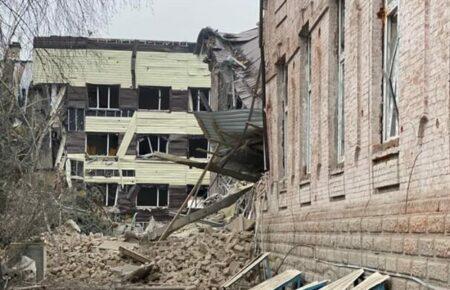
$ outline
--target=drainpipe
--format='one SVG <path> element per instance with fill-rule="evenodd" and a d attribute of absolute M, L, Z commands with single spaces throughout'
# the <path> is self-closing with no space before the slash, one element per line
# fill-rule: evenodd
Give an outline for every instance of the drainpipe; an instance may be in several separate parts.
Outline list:
<path fill-rule="evenodd" d="M 266 113 L 265 111 L 266 107 L 266 75 L 265 62 L 264 39 L 263 41 L 264 33 L 264 0 L 260 0 L 259 23 L 259 40 L 261 68 L 261 85 L 262 95 L 261 93 L 263 112 L 263 122 L 264 134 L 263 138 L 264 142 L 264 162 L 266 172 L 270 169 L 269 157 L 268 155 L 269 151 L 268 144 L 267 139 L 268 141 Z"/>

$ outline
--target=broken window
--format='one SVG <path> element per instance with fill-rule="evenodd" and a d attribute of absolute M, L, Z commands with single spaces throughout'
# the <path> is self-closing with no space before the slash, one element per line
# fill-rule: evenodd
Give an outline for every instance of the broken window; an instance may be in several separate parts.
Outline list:
<path fill-rule="evenodd" d="M 286 148 L 288 143 L 287 140 L 288 135 L 287 133 L 288 125 L 287 127 L 288 117 L 288 75 L 287 66 L 284 60 L 279 64 L 277 66 L 277 93 L 281 110 L 279 123 L 280 127 L 281 155 L 281 161 L 280 176 L 284 176 L 287 162 L 287 150 Z"/>
<path fill-rule="evenodd" d="M 167 135 L 139 135 L 137 141 L 137 156 L 145 156 L 143 155 L 151 154 L 155 152 L 168 153 L 169 141 L 169 136 Z"/>
<path fill-rule="evenodd" d="M 139 109 L 152 110 L 170 110 L 170 93 L 171 87 L 139 87 Z"/>
<path fill-rule="evenodd" d="M 88 96 L 88 104 L 90 109 L 99 110 L 119 109 L 119 90 L 120 86 L 116 85 L 95 85 L 87 84 Z"/>
<path fill-rule="evenodd" d="M 119 177 L 119 171 L 116 169 L 89 169 L 91 170 L 87 170 L 87 175 L 92 176 L 111 177 Z"/>
<path fill-rule="evenodd" d="M 337 42 L 338 50 L 338 87 L 336 107 L 336 122 L 337 120 L 336 129 L 336 139 L 335 141 L 337 162 L 339 163 L 344 161 L 344 131 L 345 127 L 344 122 L 344 112 L 345 92 L 344 88 L 345 72 L 345 56 L 344 52 L 345 46 L 345 0 L 338 0 L 338 44 Z"/>
<path fill-rule="evenodd" d="M 196 196 L 200 198 L 205 199 L 208 197 L 208 192 L 209 186 L 205 185 L 201 185 L 199 188 L 199 189 Z M 194 185 L 188 184 L 190 185 L 186 185 L 186 193 L 187 195 L 191 192 L 194 187 Z"/>
<path fill-rule="evenodd" d="M 168 185 L 166 184 L 162 185 L 158 184 L 153 184 L 149 185 L 142 185 L 137 197 L 136 205 L 139 207 L 167 207 L 169 202 L 168 191 Z"/>
<path fill-rule="evenodd" d="M 210 89 L 206 88 L 190 88 L 190 111 L 198 112 L 199 111 L 207 111 L 207 108 L 209 108 L 210 102 Z"/>
<path fill-rule="evenodd" d="M 188 158 L 207 158 L 208 145 L 208 141 L 205 137 L 201 136 L 189 136 L 188 139 L 188 144 L 189 148 L 188 153 Z"/>
<path fill-rule="evenodd" d="M 104 203 L 106 207 L 111 207 L 116 205 L 117 201 L 117 197 L 118 185 L 116 184 L 106 184 L 105 197 L 105 203 Z"/>
<path fill-rule="evenodd" d="M 118 134 L 110 134 L 112 133 L 107 134 L 87 133 L 86 136 L 86 152 L 88 155 L 101 156 L 115 156 L 117 152 L 118 148 Z"/>
<path fill-rule="evenodd" d="M 67 113 L 68 124 L 67 127 L 68 131 L 83 131 L 84 129 L 84 121 L 85 113 L 84 109 L 80 108 L 68 108 Z"/>
<path fill-rule="evenodd" d="M 71 174 L 72 178 L 74 176 L 79 177 L 83 177 L 84 173 L 84 163 L 83 161 L 71 160 L 70 159 Z"/>
<path fill-rule="evenodd" d="M 312 56 L 311 41 L 311 37 L 309 34 L 301 38 L 301 42 L 304 48 L 305 53 L 303 78 L 304 80 L 304 88 L 302 100 L 302 134 L 303 138 L 302 149 L 302 167 L 305 174 L 309 174 L 311 169 L 311 147 L 312 143 L 311 128 L 311 115 L 312 81 Z"/>
<path fill-rule="evenodd" d="M 386 5 L 387 13 L 384 35 L 384 41 L 383 64 L 384 69 L 383 88 L 383 116 L 382 133 L 383 141 L 387 141 L 398 136 L 398 126 L 399 122 L 398 107 L 398 61 L 397 52 L 399 43 L 398 26 L 398 6 L 396 0 L 386 0 L 385 7 Z"/>

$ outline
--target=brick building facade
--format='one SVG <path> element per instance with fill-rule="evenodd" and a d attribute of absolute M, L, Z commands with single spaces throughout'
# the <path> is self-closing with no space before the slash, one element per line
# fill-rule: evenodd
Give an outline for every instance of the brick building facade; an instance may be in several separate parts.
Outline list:
<path fill-rule="evenodd" d="M 450 281 L 450 101 L 449 93 L 450 53 L 450 2 L 445 0 L 315 0 L 265 0 L 263 31 L 266 72 L 266 112 L 270 165 L 265 203 L 261 209 L 260 243 L 263 250 L 272 252 L 279 262 L 287 255 L 282 267 L 294 267 L 303 271 L 307 281 L 326 278 L 333 280 L 352 270 L 351 265 L 381 270 L 391 274 L 390 284 L 393 289 L 419 289 L 424 286 L 407 277 L 415 277 L 429 285 L 448 289 Z"/>

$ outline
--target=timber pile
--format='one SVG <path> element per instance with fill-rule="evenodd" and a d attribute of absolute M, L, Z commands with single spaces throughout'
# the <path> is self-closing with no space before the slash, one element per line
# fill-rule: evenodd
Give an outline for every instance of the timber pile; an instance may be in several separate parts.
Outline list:
<path fill-rule="evenodd" d="M 47 245 L 47 271 L 45 285 L 53 286 L 64 285 L 80 285 L 80 287 L 95 286 L 158 285 L 168 286 L 185 285 L 195 286 L 196 289 L 214 289 L 237 272 L 251 260 L 253 232 L 230 232 L 223 230 L 217 230 L 201 225 L 197 230 L 184 234 L 176 233 L 165 241 L 146 243 L 129 249 L 148 259 L 149 263 L 143 264 L 137 260 L 121 256 L 117 248 L 103 249 L 102 244 L 122 244 L 123 238 L 106 237 L 99 234 L 84 235 L 66 228 L 58 228 L 52 235 L 44 233 L 43 238 Z M 138 276 L 116 269 L 134 269 L 140 267 Z"/>

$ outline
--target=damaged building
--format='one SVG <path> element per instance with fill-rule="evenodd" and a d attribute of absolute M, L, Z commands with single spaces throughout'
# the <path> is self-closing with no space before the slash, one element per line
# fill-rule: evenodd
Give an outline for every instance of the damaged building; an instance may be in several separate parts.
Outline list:
<path fill-rule="evenodd" d="M 449 1 L 409 1 L 387 0 L 354 1 L 334 0 L 306 1 L 280 0 L 264 2 L 263 12 L 266 106 L 270 169 L 266 182 L 266 191 L 261 196 L 261 225 L 259 235 L 260 247 L 276 256 L 282 268 L 297 268 L 303 272 L 307 281 L 339 278 L 357 268 L 373 269 L 390 274 L 389 289 L 448 289 L 450 264 L 450 200 L 449 195 L 450 169 L 449 42 Z"/>
<path fill-rule="evenodd" d="M 238 180 L 253 181 L 258 180 L 264 170 L 263 157 L 264 153 L 263 138 L 263 123 L 260 69 L 259 29 L 255 28 L 241 33 L 223 33 L 208 27 L 201 30 L 198 36 L 195 53 L 203 57 L 208 66 L 211 73 L 211 101 L 208 110 L 201 112 L 194 112 L 199 124 L 209 141 L 220 146 L 219 157 L 217 161 L 217 170 L 211 170 L 219 173 L 217 184 L 212 184 L 220 192 L 225 193 L 230 190 L 230 185 L 235 184 Z M 221 168 L 234 172 L 233 180 L 230 180 L 230 173 L 224 174 Z"/>
<path fill-rule="evenodd" d="M 178 208 L 201 173 L 199 169 L 155 159 L 153 155 L 157 153 L 167 153 L 204 163 L 208 157 L 208 143 L 192 112 L 205 111 L 209 101 L 210 75 L 207 67 L 198 56 L 193 54 L 195 47 L 194 43 L 113 39 L 100 39 L 76 37 L 35 37 L 33 55 L 33 85 L 35 89 L 51 90 L 52 109 L 58 110 L 59 122 L 55 122 L 52 129 L 53 161 L 56 167 L 65 168 L 66 180 L 70 185 L 85 187 L 88 191 L 99 193 L 102 204 L 106 207 L 118 208 L 123 212 L 133 208 L 151 210 L 156 219 L 166 219 L 168 210 Z M 208 193 L 209 175 L 203 179 L 200 198 L 205 198 Z"/>

